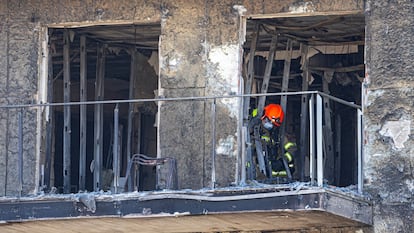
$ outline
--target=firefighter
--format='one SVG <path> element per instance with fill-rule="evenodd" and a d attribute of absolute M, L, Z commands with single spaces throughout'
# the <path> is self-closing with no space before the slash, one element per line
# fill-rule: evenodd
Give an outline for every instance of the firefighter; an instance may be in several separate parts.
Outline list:
<path fill-rule="evenodd" d="M 295 170 L 294 165 L 294 154 L 297 148 L 296 143 L 292 142 L 288 141 L 290 142 L 285 143 L 284 148 L 285 151 L 284 156 L 288 164 L 289 169 L 292 175 Z M 272 163 L 272 176 L 284 177 L 288 175 L 284 167 L 282 158 L 280 158 L 276 161 Z"/>
<path fill-rule="evenodd" d="M 264 111 L 261 119 L 263 127 L 268 131 L 267 135 L 261 135 L 262 140 L 266 141 L 269 147 L 269 159 L 272 169 L 272 176 L 276 176 L 283 177 L 287 176 L 286 170 L 283 164 L 283 159 L 281 156 L 277 156 L 278 152 L 278 146 L 279 141 L 277 139 L 277 130 L 283 122 L 284 118 L 284 113 L 282 107 L 278 104 L 270 104 L 264 107 Z M 296 150 L 296 143 L 286 140 L 288 142 L 284 144 L 284 150 L 285 152 L 283 156 L 288 164 L 289 169 L 292 174 L 295 171 L 294 166 L 294 153 Z M 257 115 L 257 111 L 255 108 L 256 111 L 253 111 L 253 116 Z"/>
<path fill-rule="evenodd" d="M 261 118 L 263 127 L 267 130 L 269 131 L 273 129 L 275 128 L 273 127 L 280 127 L 283 121 L 284 117 L 284 113 L 281 106 L 278 104 L 270 104 L 266 106 L 265 105 L 263 115 Z"/>
<path fill-rule="evenodd" d="M 276 127 L 280 127 L 283 121 L 284 117 L 284 113 L 281 106 L 278 104 L 269 104 L 264 107 L 263 114 L 260 119 L 264 128 L 269 131 L 270 131 Z M 252 114 L 253 120 L 257 120 L 258 109 L 256 108 L 252 110 Z M 255 123 L 254 123 L 252 124 L 257 124 Z"/>
<path fill-rule="evenodd" d="M 278 158 L 279 160 L 278 152 L 279 154 L 279 139 L 278 130 L 283 122 L 284 118 L 284 113 L 281 106 L 278 104 L 268 104 L 263 108 L 263 113 L 259 118 L 258 114 L 257 109 L 253 109 L 252 116 L 253 117 L 251 121 L 252 125 L 256 125 L 261 124 L 262 128 L 259 133 L 262 144 L 259 146 L 265 151 L 263 151 L 266 156 L 266 162 L 265 160 L 266 171 L 268 171 L 268 177 L 270 178 L 272 171 L 272 167 L 279 164 Z M 260 167 L 260 171 L 265 168 Z M 254 136 L 257 137 L 258 135 Z M 282 163 L 283 166 L 283 160 Z"/>

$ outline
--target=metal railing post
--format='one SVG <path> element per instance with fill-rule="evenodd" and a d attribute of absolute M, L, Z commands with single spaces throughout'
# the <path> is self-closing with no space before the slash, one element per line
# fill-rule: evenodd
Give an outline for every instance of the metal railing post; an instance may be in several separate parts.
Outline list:
<path fill-rule="evenodd" d="M 216 104 L 216 100 L 214 97 L 211 108 L 212 126 L 212 145 L 211 158 L 212 162 L 211 181 L 211 186 L 213 190 L 215 188 L 216 180 L 216 167 L 215 169 L 216 161 L 216 148 L 215 150 L 216 144 Z"/>
<path fill-rule="evenodd" d="M 133 126 L 132 125 L 133 123 L 132 119 L 134 114 L 133 113 L 133 104 L 131 103 L 129 103 L 128 111 L 127 130 L 127 144 L 126 149 L 127 159 L 127 163 L 128 165 L 131 161 L 132 153 L 132 147 L 131 149 L 132 143 L 132 130 Z M 127 177 L 128 181 L 128 191 L 133 191 L 133 184 L 132 173 L 128 175 L 131 177 Z"/>
<path fill-rule="evenodd" d="M 244 186 L 246 183 L 246 168 L 247 170 L 246 163 L 246 152 L 247 154 L 246 147 L 246 142 L 248 130 L 246 126 L 243 126 L 242 129 L 242 140 L 243 144 L 242 148 L 241 165 L 241 176 L 240 185 Z"/>
<path fill-rule="evenodd" d="M 323 187 L 323 142 L 322 117 L 322 97 L 318 94 L 317 93 L 316 116 L 316 143 L 317 163 L 317 183 L 319 187 Z"/>
<path fill-rule="evenodd" d="M 18 114 L 18 162 L 19 188 L 18 187 L 19 193 L 19 197 L 23 196 L 22 195 L 23 187 L 23 112 L 21 109 Z"/>
<path fill-rule="evenodd" d="M 118 194 L 119 180 L 120 173 L 119 170 L 119 155 L 118 151 L 119 129 L 119 104 L 116 104 L 114 111 L 114 122 L 113 149 L 113 161 L 114 185 L 114 192 Z"/>
<path fill-rule="evenodd" d="M 363 136 L 362 127 L 362 113 L 361 109 L 357 109 L 357 144 L 358 154 L 357 152 L 358 158 L 358 193 L 362 194 L 363 190 L 363 170 L 362 172 L 363 166 L 363 160 L 362 141 Z"/>
<path fill-rule="evenodd" d="M 314 108 L 314 94 L 312 94 L 310 99 L 309 100 L 309 157 L 310 155 L 309 162 L 309 166 L 310 180 L 311 184 L 314 184 L 315 178 L 315 142 L 314 138 L 315 134 L 315 128 L 314 119 L 315 115 Z"/>

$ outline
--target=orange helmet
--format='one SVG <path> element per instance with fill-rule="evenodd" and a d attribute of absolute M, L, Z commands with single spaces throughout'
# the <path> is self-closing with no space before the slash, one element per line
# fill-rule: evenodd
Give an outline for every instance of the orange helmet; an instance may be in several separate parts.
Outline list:
<path fill-rule="evenodd" d="M 278 127 L 281 126 L 282 123 L 284 118 L 284 113 L 282 107 L 278 104 L 270 104 L 264 107 L 264 113 L 261 119 L 270 121 L 273 125 Z"/>

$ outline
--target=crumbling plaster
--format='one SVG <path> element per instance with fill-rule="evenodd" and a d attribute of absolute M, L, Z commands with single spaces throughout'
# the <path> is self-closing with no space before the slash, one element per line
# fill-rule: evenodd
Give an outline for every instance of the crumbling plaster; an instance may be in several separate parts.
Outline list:
<path fill-rule="evenodd" d="M 7 111 L 0 110 L 0 125 L 3 129 L 3 133 L 0 136 L 0 148 L 2 148 L 0 151 L 0 169 L 0 177 L 5 177 L 2 179 L 0 179 L 0 195 L 5 195 L 5 183 L 6 171 L 5 167 L 8 165 L 7 154 L 7 143 L 8 127 L 7 129 L 9 115 Z M 7 69 L 3 69 L 8 65 L 8 58 L 5 56 L 0 56 L 0 66 L 2 70 L 0 73 L 0 86 L 3 88 L 0 88 L 0 104 L 7 104 L 7 97 L 8 87 L 7 89 L 8 78 Z M 3 23 L 0 26 L 0 37 L 3 38 L 0 42 L 0 48 L 1 54 L 5 54 L 8 48 L 8 41 L 7 24 Z M 0 18 L 1 22 L 7 22 L 7 8 L 5 4 L 0 4 Z"/>
<path fill-rule="evenodd" d="M 367 74 L 363 87 L 364 97 L 365 142 L 364 149 L 364 164 L 365 188 L 372 197 L 375 204 L 374 213 L 374 224 L 375 232 L 413 232 L 414 206 L 414 191 L 413 187 L 414 177 L 414 123 L 414 93 L 414 79 L 413 52 L 412 39 L 414 35 L 412 28 L 414 23 L 413 14 L 413 1 L 374 1 L 367 1 L 366 10 L 367 33 L 366 40 L 366 52 Z"/>
<path fill-rule="evenodd" d="M 1 33 L 2 35 L 0 64 L 2 68 L 1 77 L 1 89 L 0 94 L 1 104 L 32 103 L 36 95 L 38 54 L 36 48 L 38 45 L 38 25 L 32 23 L 24 18 L 17 8 L 12 22 L 9 8 L 17 6 L 12 3 L 7 4 L 4 0 L 0 9 L 0 16 L 2 20 Z M 3 195 L 18 195 L 18 159 L 17 155 L 18 149 L 18 111 L 14 109 L 7 110 L 2 108 L 1 113 L 3 121 L 1 127 L 5 132 L 1 138 L 3 146 L 1 150 L 0 158 L 2 161 L 2 178 L 0 182 L 0 193 Z M 23 139 L 25 144 L 24 151 L 24 158 L 23 189 L 23 193 L 26 193 L 33 189 L 34 185 L 33 179 L 36 167 L 33 155 L 35 142 L 32 138 L 35 138 L 36 120 L 36 113 L 32 110 L 27 110 L 23 112 L 24 130 L 25 134 Z"/>
<path fill-rule="evenodd" d="M 157 83 L 158 77 L 153 66 L 152 67 L 148 61 L 148 58 L 141 54 L 137 52 L 136 59 L 137 64 L 136 69 L 136 75 L 134 83 L 135 87 L 134 88 L 134 98 L 141 99 L 145 98 L 150 99 L 154 98 L 157 90 Z M 151 102 L 152 103 L 140 103 L 135 105 L 139 109 L 138 111 L 146 113 L 156 114 L 156 104 Z"/>
<path fill-rule="evenodd" d="M 127 0 L 117 1 L 56 1 L 15 1 L 1 0 L 0 16 L 6 19 L 1 33 L 5 33 L 4 38 L 11 38 L 5 43 L 8 49 L 2 50 L 5 55 L 0 59 L 7 71 L 1 74 L 11 74 L 1 80 L 6 80 L 8 87 L 21 90 L 21 93 L 8 90 L 4 95 L 10 99 L 9 103 L 36 102 L 38 53 L 40 44 L 38 40 L 40 27 L 59 25 L 77 25 L 136 22 L 140 23 L 161 21 L 162 26 L 160 50 L 160 68 L 159 95 L 169 97 L 197 96 L 240 93 L 240 61 L 241 57 L 240 42 L 240 17 L 234 5 L 244 6 L 247 14 L 261 14 L 294 13 L 292 8 L 310 9 L 316 12 L 354 10 L 362 10 L 362 1 L 354 0 L 345 5 L 340 1 L 228 1 L 131 1 Z M 211 144 L 211 120 L 208 116 L 210 112 L 210 103 L 195 102 L 197 103 L 162 103 L 159 108 L 161 114 L 169 115 L 168 119 L 161 117 L 159 132 L 159 156 L 174 156 L 186 161 L 185 166 L 180 171 L 181 183 L 187 185 L 182 187 L 198 188 L 207 184 L 210 176 L 209 171 Z M 234 155 L 239 149 L 236 144 L 237 140 L 237 110 L 239 103 L 234 98 L 217 101 L 217 116 L 216 151 L 227 160 L 231 157 L 226 173 L 235 173 L 235 165 Z M 172 126 L 170 119 L 178 119 L 184 126 L 180 129 L 182 138 L 170 133 Z M 222 153 L 223 143 L 229 137 L 234 137 L 233 151 L 227 155 Z M 26 149 L 35 147 L 32 141 L 24 147 L 28 155 L 27 169 L 35 167 L 29 161 L 34 161 L 35 153 Z M 220 184 L 227 185 L 233 181 L 234 174 Z M 34 180 L 28 179 L 29 186 L 34 186 Z M 178 109 L 187 109 L 187 111 L 175 111 Z M 194 179 L 198 182 L 188 182 Z M 191 164 L 187 159 L 192 158 Z M 16 98 L 11 99 L 15 93 Z"/>

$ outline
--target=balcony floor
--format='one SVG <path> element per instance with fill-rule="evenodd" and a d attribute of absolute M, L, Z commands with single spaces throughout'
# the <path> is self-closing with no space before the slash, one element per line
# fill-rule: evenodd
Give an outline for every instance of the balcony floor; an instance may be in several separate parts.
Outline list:
<path fill-rule="evenodd" d="M 61 232 L 62 228 L 75 232 L 192 232 L 249 231 L 265 231 L 324 228 L 367 227 L 372 224 L 372 204 L 364 198 L 351 193 L 344 192 L 333 189 L 301 186 L 268 186 L 257 188 L 242 188 L 192 191 L 171 191 L 145 192 L 121 194 L 84 193 L 64 195 L 50 195 L 20 198 L 0 198 L 0 224 L 1 232 L 28 231 L 33 232 Z"/>

